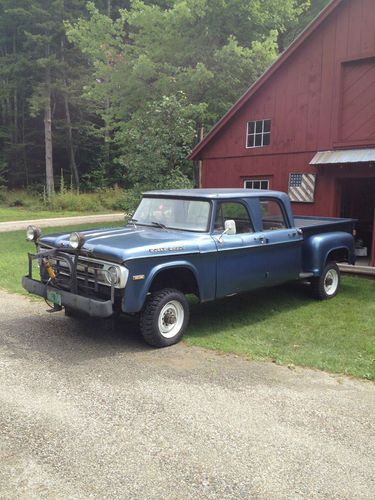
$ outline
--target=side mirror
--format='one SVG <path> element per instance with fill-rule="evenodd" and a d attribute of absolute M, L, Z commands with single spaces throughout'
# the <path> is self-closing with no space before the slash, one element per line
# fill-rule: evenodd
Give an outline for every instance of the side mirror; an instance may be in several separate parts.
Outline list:
<path fill-rule="evenodd" d="M 236 224 L 234 220 L 226 220 L 225 223 L 225 229 L 224 233 L 229 235 L 233 235 L 236 234 Z"/>
<path fill-rule="evenodd" d="M 225 234 L 232 235 L 236 234 L 236 224 L 234 220 L 226 220 L 225 223 L 225 228 L 223 232 L 221 234 L 218 239 L 219 242 L 222 243 L 222 239 Z"/>

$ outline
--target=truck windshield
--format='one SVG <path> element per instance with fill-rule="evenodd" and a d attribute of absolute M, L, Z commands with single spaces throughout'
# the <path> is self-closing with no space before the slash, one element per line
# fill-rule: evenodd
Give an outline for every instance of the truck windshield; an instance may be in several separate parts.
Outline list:
<path fill-rule="evenodd" d="M 162 227 L 181 230 L 204 232 L 208 230 L 210 207 L 210 203 L 205 201 L 186 199 L 144 197 L 141 201 L 131 220 L 136 224 Z"/>

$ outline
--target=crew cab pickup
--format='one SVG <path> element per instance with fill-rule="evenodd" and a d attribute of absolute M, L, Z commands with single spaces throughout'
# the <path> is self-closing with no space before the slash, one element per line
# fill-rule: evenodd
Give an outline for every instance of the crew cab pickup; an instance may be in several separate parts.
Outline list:
<path fill-rule="evenodd" d="M 124 227 L 96 229 L 68 234 L 55 234 L 42 237 L 39 229 L 31 225 L 27 230 L 27 238 L 35 243 L 37 252 L 28 254 L 29 272 L 23 279 L 23 287 L 30 292 L 43 297 L 58 311 L 64 307 L 67 316 L 82 312 L 94 317 L 111 317 L 121 313 L 139 316 L 141 333 L 146 342 L 154 346 L 163 347 L 179 342 L 186 329 L 189 318 L 189 305 L 185 295 L 194 293 L 201 303 L 251 290 L 280 284 L 294 280 L 309 280 L 313 296 L 321 300 L 334 297 L 339 290 L 340 274 L 337 262 L 355 263 L 353 232 L 354 220 L 346 219 L 307 217 L 293 217 L 289 197 L 282 192 L 244 189 L 197 189 L 146 192 L 132 218 Z M 38 267 L 38 280 L 32 277 Z"/>

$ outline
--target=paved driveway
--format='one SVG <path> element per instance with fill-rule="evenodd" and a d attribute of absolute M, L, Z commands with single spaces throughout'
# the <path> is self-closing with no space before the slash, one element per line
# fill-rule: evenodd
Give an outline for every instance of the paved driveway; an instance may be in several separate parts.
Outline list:
<path fill-rule="evenodd" d="M 43 303 L 0 292 L 0 498 L 62 498 L 161 498 L 253 498 L 257 499 L 300 498 L 375 498 L 375 437 L 374 433 L 375 395 L 374 384 L 302 369 L 291 370 L 271 364 L 249 362 L 234 356 L 223 356 L 182 345 L 162 350 L 152 350 L 138 341 L 135 324 L 126 319 L 118 331 L 107 334 L 98 322 L 84 323 L 64 317 L 62 313 L 47 314 Z"/>

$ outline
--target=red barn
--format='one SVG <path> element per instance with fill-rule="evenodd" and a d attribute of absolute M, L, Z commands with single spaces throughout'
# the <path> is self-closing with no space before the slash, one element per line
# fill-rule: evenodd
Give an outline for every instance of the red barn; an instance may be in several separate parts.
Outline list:
<path fill-rule="evenodd" d="M 359 219 L 357 231 L 359 254 L 371 256 L 371 263 L 375 264 L 375 0 L 333 0 L 294 42 L 239 100 L 196 147 L 188 158 L 201 161 L 201 183 L 203 187 L 244 187 L 288 191 L 297 214 L 336 216 L 349 216 Z"/>

